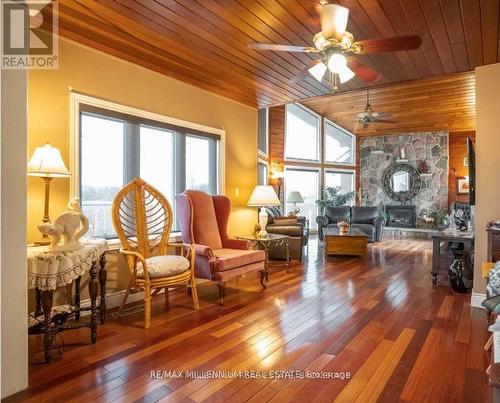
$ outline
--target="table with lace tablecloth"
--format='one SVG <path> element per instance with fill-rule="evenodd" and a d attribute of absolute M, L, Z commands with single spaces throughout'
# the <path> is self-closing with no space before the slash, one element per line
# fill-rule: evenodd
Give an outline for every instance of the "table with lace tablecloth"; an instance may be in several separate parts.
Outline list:
<path fill-rule="evenodd" d="M 54 335 L 64 330 L 88 326 L 91 330 L 91 342 L 95 343 L 97 336 L 97 311 L 99 311 L 101 325 L 105 320 L 106 307 L 105 296 L 105 287 L 107 274 L 105 252 L 109 249 L 106 240 L 92 240 L 82 243 L 83 247 L 75 251 L 52 250 L 47 246 L 28 247 L 27 254 L 28 276 L 28 288 L 35 290 L 36 302 L 35 317 L 43 315 L 43 327 L 45 354 L 45 360 L 50 362 L 50 348 Z M 79 323 L 81 310 L 91 310 L 90 321 L 86 323 L 67 325 L 54 320 L 52 316 L 53 293 L 56 289 L 74 284 L 75 282 L 75 295 L 70 304 L 70 314 Z M 89 284 L 90 308 L 80 308 L 80 283 L 82 275 L 89 272 Z M 97 296 L 100 287 L 100 299 L 99 306 L 97 306 Z M 99 263 L 99 271 L 96 269 Z"/>

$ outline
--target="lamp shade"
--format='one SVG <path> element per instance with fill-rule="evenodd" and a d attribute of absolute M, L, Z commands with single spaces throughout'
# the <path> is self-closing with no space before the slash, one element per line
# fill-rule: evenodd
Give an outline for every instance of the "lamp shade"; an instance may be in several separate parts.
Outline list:
<path fill-rule="evenodd" d="M 274 206 L 278 206 L 281 204 L 279 199 L 276 194 L 272 186 L 266 185 L 260 185 L 255 187 L 248 201 L 247 205 L 250 207 Z"/>
<path fill-rule="evenodd" d="M 289 203 L 303 203 L 304 201 L 304 200 L 300 192 L 298 191 L 291 191 L 288 196 L 287 201 Z"/>
<path fill-rule="evenodd" d="M 63 161 L 60 151 L 56 148 L 51 146 L 50 143 L 46 143 L 43 147 L 37 147 L 28 163 L 27 169 L 27 173 L 29 176 L 52 177 L 66 177 L 71 176 Z"/>

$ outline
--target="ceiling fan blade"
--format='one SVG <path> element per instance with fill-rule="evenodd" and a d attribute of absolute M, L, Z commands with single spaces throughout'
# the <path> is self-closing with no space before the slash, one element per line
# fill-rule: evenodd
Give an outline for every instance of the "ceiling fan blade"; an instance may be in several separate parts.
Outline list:
<path fill-rule="evenodd" d="M 373 122 L 378 123 L 396 123 L 396 121 L 384 119 L 378 119 L 378 118 Z"/>
<path fill-rule="evenodd" d="M 288 45 L 274 44 L 256 43 L 251 43 L 247 45 L 252 49 L 261 50 L 280 51 L 295 52 L 316 53 L 319 51 L 313 47 L 302 46 Z"/>
<path fill-rule="evenodd" d="M 392 115 L 392 113 L 388 112 L 381 112 L 377 114 L 377 118 L 385 119 L 386 118 L 390 118 Z"/>
<path fill-rule="evenodd" d="M 381 77 L 377 72 L 370 67 L 362 63 L 354 57 L 348 57 L 347 60 L 347 66 L 355 73 L 356 77 L 366 82 L 374 82 L 378 81 Z"/>
<path fill-rule="evenodd" d="M 348 9 L 337 4 L 325 4 L 321 6 L 320 13 L 320 20 L 322 32 L 325 38 L 335 38 L 340 42 L 346 29 L 349 13 L 349 9 Z"/>
<path fill-rule="evenodd" d="M 377 39 L 373 39 L 358 41 L 353 44 L 356 53 L 363 54 L 368 54 L 389 52 L 409 50 L 418 49 L 422 43 L 422 39 L 416 35 L 409 35 L 411 36 L 406 36 Z"/>

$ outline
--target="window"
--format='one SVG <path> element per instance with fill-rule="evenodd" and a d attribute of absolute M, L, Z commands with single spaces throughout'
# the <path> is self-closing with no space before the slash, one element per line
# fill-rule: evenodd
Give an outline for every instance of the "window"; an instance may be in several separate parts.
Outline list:
<path fill-rule="evenodd" d="M 301 106 L 294 104 L 286 104 L 285 129 L 285 159 L 293 159 L 319 161 L 319 117 L 315 114 Z"/>
<path fill-rule="evenodd" d="M 268 183 L 268 167 L 267 163 L 265 163 L 259 160 L 257 168 L 258 178 L 258 185 L 267 185 Z"/>
<path fill-rule="evenodd" d="M 307 218 L 312 228 L 316 228 L 315 222 L 318 211 L 316 200 L 319 199 L 319 169 L 313 169 L 285 167 L 285 194 L 287 199 L 291 191 L 299 191 L 304 199 L 304 202 L 299 204 L 300 210 L 300 215 Z M 292 203 L 286 203 L 286 214 L 294 208 Z"/>
<path fill-rule="evenodd" d="M 74 158 L 73 164 L 74 172 L 78 174 L 78 187 L 82 208 L 93 227 L 93 237 L 116 238 L 111 219 L 111 207 L 113 199 L 121 188 L 136 176 L 140 176 L 166 196 L 175 212 L 174 196 L 187 189 L 196 189 L 215 194 L 222 188 L 220 178 L 222 178 L 220 162 L 221 134 L 216 134 L 178 125 L 179 121 L 174 124 L 90 105 L 79 103 L 76 108 L 80 135 L 77 146 L 79 158 Z M 177 224 L 174 219 L 174 231 Z"/>
<path fill-rule="evenodd" d="M 325 142 L 325 160 L 326 162 L 342 164 L 355 164 L 355 159 L 354 153 L 355 147 L 355 138 L 354 136 L 338 126 L 331 123 L 325 120 L 324 126 Z"/>
<path fill-rule="evenodd" d="M 340 187 L 340 193 L 344 194 L 351 191 L 355 191 L 355 175 L 354 171 L 327 170 L 325 172 L 325 187 Z"/>
<path fill-rule="evenodd" d="M 268 154 L 269 124 L 269 108 L 263 108 L 258 110 L 258 150 L 260 154 L 267 156 Z"/>

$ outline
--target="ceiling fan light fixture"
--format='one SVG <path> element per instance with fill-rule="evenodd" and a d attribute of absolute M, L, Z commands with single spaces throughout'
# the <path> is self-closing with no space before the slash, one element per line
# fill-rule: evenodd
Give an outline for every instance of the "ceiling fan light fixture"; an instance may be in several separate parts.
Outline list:
<path fill-rule="evenodd" d="M 323 32 L 319 32 L 314 36 L 313 40 L 314 46 L 315 44 L 316 49 L 321 50 L 329 44 L 328 40 L 327 40 L 323 34 Z"/>
<path fill-rule="evenodd" d="M 332 53 L 328 60 L 328 68 L 331 72 L 336 73 L 338 73 L 346 68 L 347 61 L 345 57 L 342 54 L 338 53 Z"/>
<path fill-rule="evenodd" d="M 352 79 L 355 75 L 355 74 L 349 67 L 345 66 L 338 72 L 340 83 L 343 84 L 348 81 Z"/>
<path fill-rule="evenodd" d="M 322 5 L 320 17 L 321 21 L 322 30 L 324 34 L 327 39 L 334 38 L 338 41 L 341 40 L 346 28 L 348 20 L 349 13 L 349 9 L 346 8 L 337 4 L 325 4 Z"/>
<path fill-rule="evenodd" d="M 319 82 L 321 82 L 326 72 L 327 68 L 327 67 L 324 62 L 321 62 L 316 64 L 307 71 Z"/>
<path fill-rule="evenodd" d="M 346 31 L 345 31 L 343 35 L 342 39 L 340 43 L 341 45 L 344 49 L 349 49 L 353 43 L 354 42 L 354 38 L 352 34 L 350 32 Z"/>

